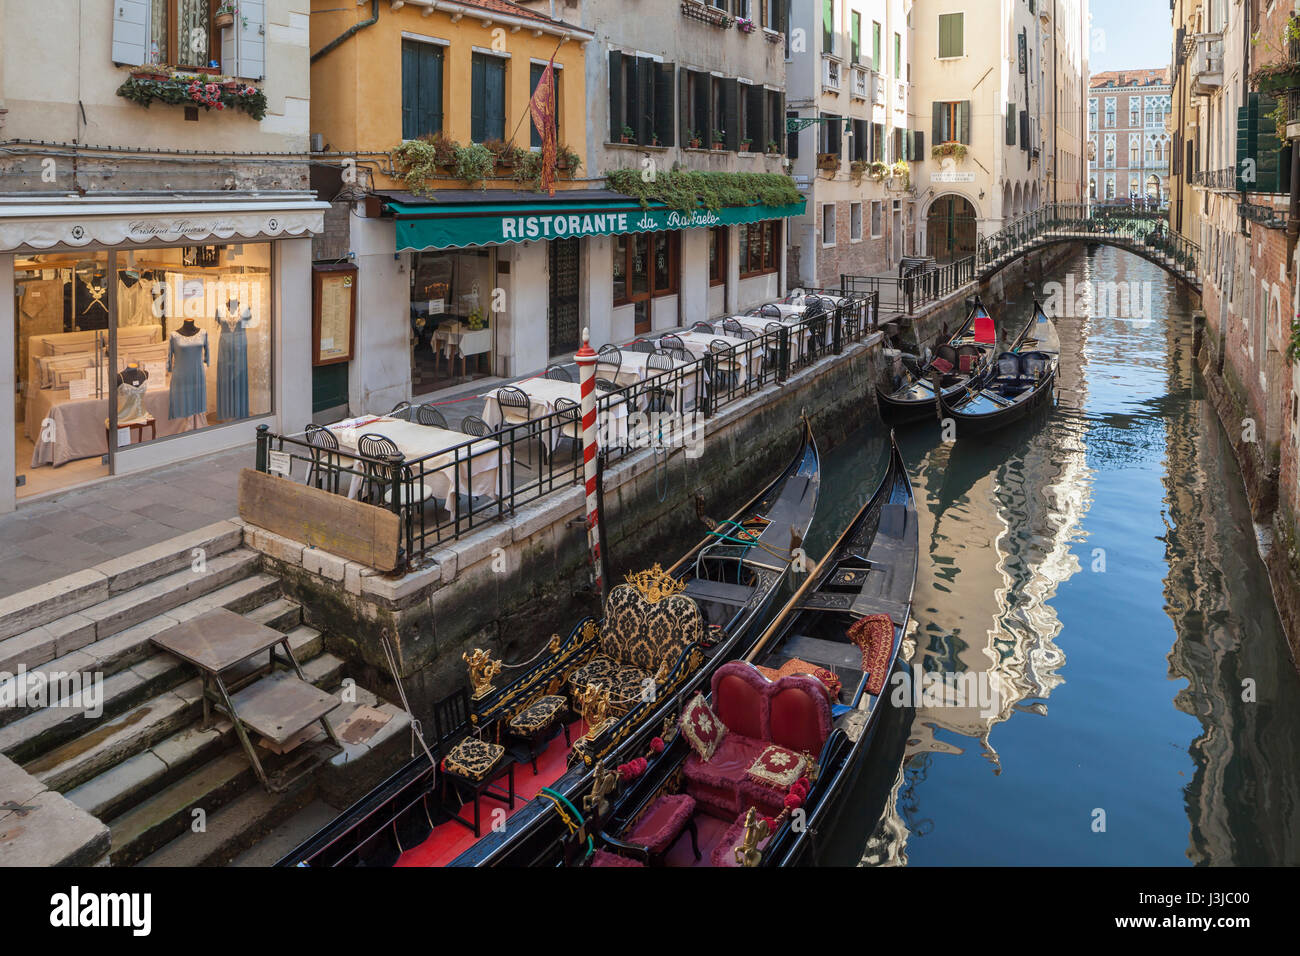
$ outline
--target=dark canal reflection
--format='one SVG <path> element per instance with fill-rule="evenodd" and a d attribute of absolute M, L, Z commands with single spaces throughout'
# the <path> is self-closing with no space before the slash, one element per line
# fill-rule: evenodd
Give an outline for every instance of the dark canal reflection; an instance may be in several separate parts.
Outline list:
<path fill-rule="evenodd" d="M 825 864 L 1300 864 L 1296 806 L 1300 787 L 1300 684 L 1273 606 L 1241 481 L 1223 431 L 1205 398 L 1192 359 L 1191 302 L 1160 269 L 1128 254 L 1104 247 L 1073 257 L 1048 278 L 1076 293 L 1090 282 L 1139 282 L 1134 302 L 1099 294 L 1061 309 L 1062 371 L 1057 409 L 991 437 L 943 443 L 936 423 L 915 426 L 900 435 L 918 497 L 922 543 L 910 668 L 971 674 L 987 698 L 894 709 L 887 717 L 836 829 L 821 840 Z M 884 467 L 884 445 L 878 430 L 832 451 L 810 554 L 820 555 L 874 487 Z M 1024 291 L 999 319 L 1018 327 L 1029 318 L 1031 292 Z"/>

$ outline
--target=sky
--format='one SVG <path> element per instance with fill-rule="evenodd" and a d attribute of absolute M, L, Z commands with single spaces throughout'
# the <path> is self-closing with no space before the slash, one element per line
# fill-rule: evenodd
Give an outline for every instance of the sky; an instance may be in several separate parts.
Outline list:
<path fill-rule="evenodd" d="M 1168 65 L 1172 49 L 1171 14 L 1168 0 L 1089 0 L 1091 18 L 1089 68 L 1091 73 L 1117 69 L 1156 68 Z"/>

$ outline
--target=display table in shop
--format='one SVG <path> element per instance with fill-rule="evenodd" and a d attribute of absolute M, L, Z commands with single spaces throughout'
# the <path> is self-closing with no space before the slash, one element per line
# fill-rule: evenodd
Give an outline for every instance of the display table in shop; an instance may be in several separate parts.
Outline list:
<path fill-rule="evenodd" d="M 53 465 L 58 466 L 74 460 L 106 454 L 109 448 L 104 423 L 109 413 L 109 395 L 116 395 L 111 389 L 103 398 L 69 399 L 69 389 L 31 389 L 26 398 L 25 433 L 34 444 L 31 466 Z M 145 410 L 155 421 L 156 438 L 177 434 L 207 425 L 206 414 L 178 419 L 169 419 L 169 389 L 164 382 L 157 387 L 148 389 L 145 394 Z"/>

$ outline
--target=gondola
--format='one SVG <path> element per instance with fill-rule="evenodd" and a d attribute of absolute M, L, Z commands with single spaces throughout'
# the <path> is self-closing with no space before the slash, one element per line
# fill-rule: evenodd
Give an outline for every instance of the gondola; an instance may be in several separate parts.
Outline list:
<path fill-rule="evenodd" d="M 1029 335 L 1021 344 L 1021 348 L 1001 353 L 993 365 L 993 374 L 983 381 L 971 383 L 958 394 L 941 396 L 942 416 L 956 422 L 956 436 L 985 433 L 1021 420 L 1053 398 L 1059 362 L 1060 345 L 1056 329 L 1036 299 Z"/>
<path fill-rule="evenodd" d="M 998 333 L 993 320 L 979 296 L 975 296 L 973 305 L 967 319 L 945 344 L 939 346 L 927 365 L 916 370 L 905 370 L 902 383 L 897 387 L 889 390 L 877 385 L 877 397 L 882 419 L 889 424 L 901 425 L 933 417 L 936 412 L 934 378 L 938 377 L 942 395 L 956 397 L 974 381 L 981 382 L 992 373 L 992 357 L 996 354 Z M 1027 326 L 1009 347 L 1016 348 L 1026 332 Z"/>
<path fill-rule="evenodd" d="M 502 670 L 477 652 L 468 659 L 475 697 L 462 690 L 434 706 L 430 754 L 417 757 L 279 862 L 283 866 L 419 866 L 540 865 L 558 861 L 573 813 L 601 769 L 641 750 L 679 710 L 681 700 L 705 687 L 717 667 L 751 648 L 802 547 L 819 499 L 821 464 L 811 427 L 804 421 L 798 450 L 789 465 L 765 490 L 723 522 L 700 515 L 710 532 L 665 572 L 655 566 L 610 589 L 603 618 L 584 618 L 563 641 L 555 635 L 537 660 L 500 688 L 489 683 Z M 558 706 L 549 738 L 509 752 L 514 762 L 510 779 L 481 777 L 488 793 L 475 792 L 491 823 L 479 828 L 479 815 L 452 799 L 463 789 L 462 745 L 500 747 L 538 705 Z M 459 701 L 469 714 L 449 728 L 446 714 Z"/>
<path fill-rule="evenodd" d="M 567 862 L 597 866 L 790 866 L 814 861 L 816 832 L 825 832 L 888 708 L 889 678 L 908 627 L 919 552 L 917 518 L 912 488 L 898 447 L 891 434 L 890 461 L 881 485 L 744 659 L 725 663 L 712 675 L 710 695 L 686 701 L 678 734 L 643 758 L 620 767 L 626 789 L 600 806 L 597 792 L 587 805 L 594 818 L 568 842 Z"/>

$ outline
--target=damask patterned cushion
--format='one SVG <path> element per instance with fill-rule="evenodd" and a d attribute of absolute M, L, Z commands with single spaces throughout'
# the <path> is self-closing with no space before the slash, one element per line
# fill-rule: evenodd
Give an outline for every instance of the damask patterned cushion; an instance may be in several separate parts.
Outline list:
<path fill-rule="evenodd" d="M 526 735 L 536 733 L 552 723 L 561 709 L 566 703 L 566 698 L 559 696 L 550 695 L 541 697 L 511 719 L 508 723 L 508 727 L 513 732 Z"/>
<path fill-rule="evenodd" d="M 855 623 L 847 630 L 847 635 L 862 651 L 862 671 L 869 674 L 866 691 L 874 696 L 879 695 L 883 689 L 887 675 L 886 670 L 893 645 L 894 627 L 891 619 L 887 614 L 867 615 Z"/>
<path fill-rule="evenodd" d="M 445 771 L 453 773 L 475 782 L 480 781 L 495 767 L 505 753 L 503 746 L 486 742 L 471 736 L 461 741 L 444 757 L 442 766 Z"/>
<path fill-rule="evenodd" d="M 588 683 L 601 683 L 609 681 L 618 670 L 619 666 L 617 662 L 601 654 L 597 654 L 589 661 L 571 673 L 569 680 L 572 685 L 578 688 L 585 688 Z"/>
<path fill-rule="evenodd" d="M 778 745 L 769 745 L 759 756 L 747 771 L 747 778 L 772 787 L 783 788 L 789 787 L 800 777 L 807 765 L 806 757 Z"/>
<path fill-rule="evenodd" d="M 703 624 L 699 609 L 692 599 L 681 594 L 673 595 L 650 605 L 632 585 L 620 584 L 611 590 L 601 631 L 601 651 L 607 656 L 623 664 L 629 664 L 654 674 L 665 659 L 676 660 L 689 645 L 703 637 Z"/>
<path fill-rule="evenodd" d="M 711 710 L 701 694 L 697 694 L 683 711 L 680 723 L 681 729 L 691 747 L 703 762 L 708 762 L 727 733 L 727 729 Z"/>
<path fill-rule="evenodd" d="M 838 701 L 842 688 L 842 683 L 839 678 L 826 668 L 802 660 L 798 658 L 790 658 L 778 669 L 756 665 L 757 670 L 770 680 L 775 681 L 784 676 L 795 674 L 807 674 L 815 677 L 825 685 L 828 695 L 832 702 Z"/>

